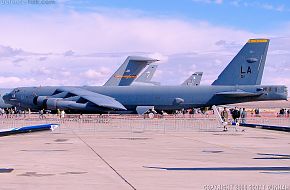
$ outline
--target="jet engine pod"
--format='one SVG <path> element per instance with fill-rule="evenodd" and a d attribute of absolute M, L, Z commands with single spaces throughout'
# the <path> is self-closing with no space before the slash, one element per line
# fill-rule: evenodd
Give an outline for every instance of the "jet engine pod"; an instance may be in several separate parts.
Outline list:
<path fill-rule="evenodd" d="M 53 110 L 59 109 L 66 110 L 72 109 L 79 110 L 85 110 L 86 108 L 86 104 L 78 103 L 74 102 L 76 101 L 65 100 L 62 98 L 49 98 L 45 100 L 43 105 L 46 109 Z"/>
<path fill-rule="evenodd" d="M 77 103 L 74 101 L 65 101 L 59 100 L 61 101 L 57 101 L 57 108 L 64 109 L 82 110 L 86 110 L 86 104 L 78 103 Z"/>
<path fill-rule="evenodd" d="M 45 99 L 46 101 L 47 97 L 48 96 L 37 96 L 35 97 L 34 97 L 33 101 L 34 105 L 43 105 Z"/>
<path fill-rule="evenodd" d="M 58 101 L 59 101 L 63 98 L 49 98 L 45 100 L 44 100 L 43 104 L 46 109 L 52 110 L 56 110 L 58 107 Z"/>

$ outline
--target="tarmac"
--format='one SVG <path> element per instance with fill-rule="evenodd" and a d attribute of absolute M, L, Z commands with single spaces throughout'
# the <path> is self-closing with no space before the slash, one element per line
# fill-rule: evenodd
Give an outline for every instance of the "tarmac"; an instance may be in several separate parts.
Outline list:
<path fill-rule="evenodd" d="M 239 127 L 237 133 L 233 127 L 224 133 L 221 128 L 206 130 L 188 130 L 183 129 L 175 130 L 138 130 L 115 128 L 109 128 L 105 130 L 95 130 L 84 123 L 81 126 L 66 124 L 52 132 L 40 132 L 21 135 L 1 137 L 0 182 L 0 189 L 35 189 L 39 190 L 46 189 L 129 189 L 213 189 L 226 190 L 253 189 L 286 189 L 290 190 L 290 133 L 285 132 Z"/>

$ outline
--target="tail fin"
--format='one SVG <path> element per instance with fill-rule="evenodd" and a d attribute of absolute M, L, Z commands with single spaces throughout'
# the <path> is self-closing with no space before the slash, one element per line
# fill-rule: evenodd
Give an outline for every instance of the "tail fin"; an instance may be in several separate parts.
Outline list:
<path fill-rule="evenodd" d="M 129 56 L 125 61 L 119 68 L 110 78 L 104 85 L 105 86 L 128 86 L 136 79 L 138 74 L 148 65 L 153 62 L 159 61 L 154 59 L 144 57 L 136 56 Z"/>
<path fill-rule="evenodd" d="M 180 85 L 185 86 L 196 86 L 200 85 L 201 77 L 202 79 L 203 72 L 196 72 L 193 74 Z"/>
<path fill-rule="evenodd" d="M 261 83 L 267 53 L 270 39 L 250 39 L 228 65 L 218 77 L 211 85 L 229 85 L 227 86 L 236 85 L 260 85 Z"/>
<path fill-rule="evenodd" d="M 134 81 L 139 82 L 150 82 L 154 74 L 155 73 L 158 66 L 159 65 L 149 65 L 147 69 Z"/>

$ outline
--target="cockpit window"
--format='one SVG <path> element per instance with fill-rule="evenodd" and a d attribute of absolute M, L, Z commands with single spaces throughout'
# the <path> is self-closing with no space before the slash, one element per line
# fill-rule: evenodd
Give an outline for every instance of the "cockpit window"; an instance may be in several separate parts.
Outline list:
<path fill-rule="evenodd" d="M 20 91 L 19 89 L 15 89 L 14 88 L 13 93 L 16 93 Z"/>

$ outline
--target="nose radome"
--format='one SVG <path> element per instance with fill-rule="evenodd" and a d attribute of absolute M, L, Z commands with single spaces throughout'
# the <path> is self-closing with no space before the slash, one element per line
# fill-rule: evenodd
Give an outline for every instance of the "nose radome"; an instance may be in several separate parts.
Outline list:
<path fill-rule="evenodd" d="M 5 101 L 9 101 L 14 98 L 13 95 L 14 97 L 14 93 L 10 92 L 12 93 L 7 93 L 4 95 L 3 96 L 3 100 Z"/>
<path fill-rule="evenodd" d="M 8 101 L 9 100 L 11 95 L 9 94 L 5 94 L 4 96 L 3 94 L 3 99 L 4 101 Z"/>

